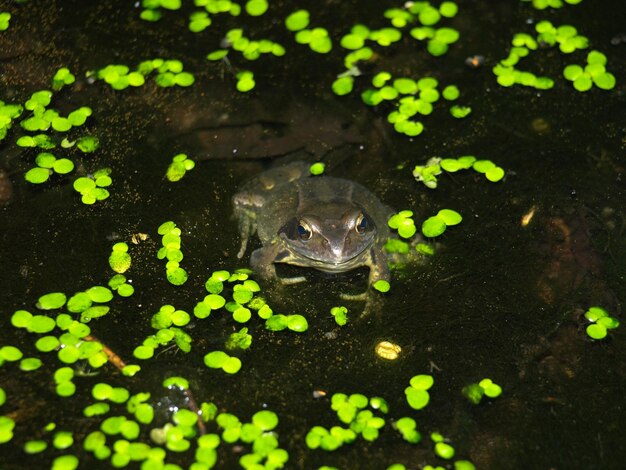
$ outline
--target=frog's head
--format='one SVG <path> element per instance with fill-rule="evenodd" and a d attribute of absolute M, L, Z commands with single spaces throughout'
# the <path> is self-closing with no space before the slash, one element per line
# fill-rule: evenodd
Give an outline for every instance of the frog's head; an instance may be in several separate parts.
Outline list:
<path fill-rule="evenodd" d="M 354 261 L 374 243 L 377 230 L 373 220 L 362 208 L 352 205 L 347 208 L 345 204 L 327 203 L 316 207 L 296 216 L 288 221 L 279 232 L 280 237 L 288 247 L 292 257 L 297 257 L 301 264 L 341 271 L 343 267 Z"/>

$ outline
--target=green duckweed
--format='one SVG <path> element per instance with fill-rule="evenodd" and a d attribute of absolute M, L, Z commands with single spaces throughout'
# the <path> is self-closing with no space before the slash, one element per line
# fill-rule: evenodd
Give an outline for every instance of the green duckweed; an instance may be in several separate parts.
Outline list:
<path fill-rule="evenodd" d="M 11 13 L 2 11 L 4 12 L 0 12 L 0 31 L 6 31 L 9 27 L 9 25 L 11 17 Z"/>
<path fill-rule="evenodd" d="M 236 74 L 237 81 L 236 86 L 237 90 L 244 93 L 249 91 L 253 89 L 256 85 L 253 72 L 245 70 Z"/>
<path fill-rule="evenodd" d="M 582 92 L 590 90 L 594 84 L 599 88 L 603 90 L 610 90 L 614 88 L 616 83 L 615 76 L 606 70 L 607 57 L 604 54 L 596 50 L 591 50 L 587 56 L 587 63 L 584 67 L 579 65 L 574 64 L 566 66 L 563 71 L 563 76 L 569 81 L 571 81 L 575 89 Z"/>
<path fill-rule="evenodd" d="M 334 317 L 335 321 L 339 326 L 343 326 L 347 324 L 348 318 L 348 309 L 343 306 L 337 306 L 331 308 L 330 313 Z"/>
<path fill-rule="evenodd" d="M 418 443 L 421 439 L 421 435 L 417 429 L 416 421 L 412 418 L 408 417 L 403 417 L 398 420 L 394 423 L 394 427 L 402 436 L 404 440 L 410 443 L 414 444 Z"/>
<path fill-rule="evenodd" d="M 229 374 L 235 374 L 240 370 L 241 366 L 241 362 L 239 358 L 230 356 L 226 353 L 222 351 L 215 351 L 207 353 L 204 357 L 204 362 L 207 367 L 217 369 L 221 369 L 225 372 Z"/>
<path fill-rule="evenodd" d="M 226 349 L 230 350 L 239 349 L 243 350 L 247 349 L 251 346 L 252 342 L 252 336 L 248 332 L 248 328 L 245 327 L 237 332 L 231 334 L 227 340 L 225 344 Z"/>
<path fill-rule="evenodd" d="M 475 405 L 479 404 L 485 395 L 489 398 L 496 398 L 501 395 L 502 391 L 501 386 L 495 383 L 489 378 L 485 378 L 477 383 L 472 383 L 462 388 L 462 395 L 471 403 Z"/>
<path fill-rule="evenodd" d="M 414 220 L 412 218 L 413 212 L 409 210 L 403 210 L 391 216 L 388 221 L 388 226 L 393 229 L 398 231 L 398 234 L 403 238 L 407 239 L 413 237 L 417 231 Z"/>
<path fill-rule="evenodd" d="M 195 167 L 195 162 L 189 158 L 184 152 L 173 157 L 171 162 L 168 168 L 166 173 L 166 177 L 169 181 L 174 182 L 180 181 L 184 176 L 187 172 Z"/>
<path fill-rule="evenodd" d="M 591 324 L 586 327 L 586 332 L 589 337 L 595 340 L 600 340 L 605 338 L 608 334 L 609 330 L 617 328 L 621 322 L 615 318 L 610 316 L 606 310 L 599 306 L 593 306 L 588 309 L 584 316 Z"/>
<path fill-rule="evenodd" d="M 42 152 L 37 155 L 36 160 L 37 167 L 32 168 L 25 173 L 24 178 L 27 181 L 33 184 L 40 184 L 46 182 L 53 173 L 64 175 L 70 173 L 74 168 L 74 164 L 71 160 L 64 158 L 57 159 L 54 155 L 48 152 Z"/>
<path fill-rule="evenodd" d="M 523 0 L 521 1 L 531 3 L 534 8 L 539 10 L 543 10 L 548 8 L 552 8 L 557 9 L 563 7 L 565 3 L 572 5 L 576 5 L 582 2 L 582 0 Z"/>
<path fill-rule="evenodd" d="M 178 263 L 183 259 L 183 255 L 180 249 L 181 241 L 180 235 L 181 231 L 174 222 L 169 221 L 159 225 L 158 232 L 162 237 L 162 248 L 158 251 L 157 256 L 160 259 L 167 259 L 166 270 L 166 277 L 169 282 L 175 286 L 179 286 L 183 284 L 187 281 L 188 275 L 186 271 Z"/>
<path fill-rule="evenodd" d="M 93 204 L 97 201 L 101 201 L 108 198 L 110 194 L 106 188 L 112 184 L 112 181 L 109 175 L 111 174 L 111 169 L 107 168 L 103 168 L 86 177 L 80 177 L 75 180 L 72 187 L 79 193 L 81 194 L 81 201 L 85 204 L 89 205 Z"/>
<path fill-rule="evenodd" d="M 410 407 L 416 410 L 420 410 L 427 406 L 430 400 L 430 396 L 428 390 L 433 386 L 434 381 L 431 375 L 418 375 L 411 378 L 409 387 L 405 388 L 406 399 Z"/>
<path fill-rule="evenodd" d="M 128 252 L 129 247 L 127 243 L 123 242 L 118 242 L 113 245 L 111 253 L 109 257 L 109 264 L 112 270 L 118 273 L 124 273 L 130 268 L 131 264 L 131 258 Z M 120 284 L 116 284 L 116 288 L 126 280 L 122 275 L 123 280 Z"/>
<path fill-rule="evenodd" d="M 310 19 L 310 13 L 306 10 L 297 10 L 289 15 L 285 20 L 285 25 L 288 30 L 294 32 L 302 30 L 308 26 Z"/>
<path fill-rule="evenodd" d="M 144 85 L 146 77 L 156 72 L 154 80 L 157 86 L 166 88 L 175 86 L 186 87 L 191 86 L 195 81 L 195 77 L 190 73 L 183 70 L 183 65 L 181 61 L 173 59 L 169 59 L 155 58 L 157 59 L 147 60 L 138 64 L 135 70 L 131 71 L 128 66 L 120 64 L 112 64 L 95 71 L 89 72 L 86 76 L 102 80 L 109 85 L 115 90 L 122 90 L 130 87 L 138 87 Z"/>

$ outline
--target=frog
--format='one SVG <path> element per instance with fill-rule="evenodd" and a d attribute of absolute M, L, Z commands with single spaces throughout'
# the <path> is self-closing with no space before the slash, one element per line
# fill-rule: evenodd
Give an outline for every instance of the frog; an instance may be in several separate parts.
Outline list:
<path fill-rule="evenodd" d="M 249 266 L 262 278 L 288 284 L 305 281 L 307 277 L 280 278 L 277 274 L 275 265 L 280 262 L 330 273 L 342 273 L 362 267 L 369 268 L 369 287 L 379 280 L 388 281 L 390 276 L 387 259 L 383 247 L 389 235 L 387 220 L 394 211 L 378 199 L 376 195 L 355 181 L 326 175 L 311 176 L 309 163 L 294 162 L 262 172 L 240 188 L 233 198 L 234 213 L 238 220 L 241 237 L 241 245 L 237 256 L 240 260 L 245 255 L 250 238 L 256 233 L 262 246 L 251 253 Z"/>

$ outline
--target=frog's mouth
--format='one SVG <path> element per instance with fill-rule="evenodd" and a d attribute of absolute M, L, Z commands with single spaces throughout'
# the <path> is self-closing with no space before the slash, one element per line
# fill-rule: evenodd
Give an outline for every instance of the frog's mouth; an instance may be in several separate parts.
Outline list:
<path fill-rule="evenodd" d="M 304 250 L 299 245 L 296 249 L 287 242 L 286 249 L 276 257 L 275 262 L 291 264 L 297 266 L 314 268 L 326 272 L 336 273 L 348 271 L 367 264 L 369 257 L 369 250 L 371 247 L 371 243 L 365 244 L 359 248 L 359 250 L 352 253 L 347 257 L 343 249 L 339 250 L 326 250 L 325 253 L 333 253 L 335 259 L 327 257 L 323 258 L 316 256 L 315 252 Z"/>

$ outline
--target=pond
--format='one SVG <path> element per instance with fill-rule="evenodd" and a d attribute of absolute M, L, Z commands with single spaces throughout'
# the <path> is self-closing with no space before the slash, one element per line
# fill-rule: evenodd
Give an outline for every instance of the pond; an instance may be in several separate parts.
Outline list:
<path fill-rule="evenodd" d="M 5 470 L 32 468 L 296 468 L 381 469 L 620 468 L 625 457 L 626 335 L 619 323 L 626 294 L 626 18 L 620 1 L 381 2 L 185 1 L 102 2 L 26 0 L 1 6 L 0 141 L 0 467 Z M 395 212 L 409 211 L 418 233 L 404 240 L 409 253 L 390 254 L 390 291 L 369 291 L 367 267 L 336 274 L 285 265 L 277 267 L 279 275 L 306 276 L 306 282 L 278 286 L 249 270 L 250 252 L 262 246 L 255 236 L 242 259 L 237 257 L 241 239 L 231 200 L 240 187 L 263 171 L 298 161 L 324 164 L 324 175 L 360 182 Z M 420 236 L 423 223 L 446 208 L 463 217 L 438 236 Z M 376 352 L 381 342 L 398 357 L 385 359 Z"/>

